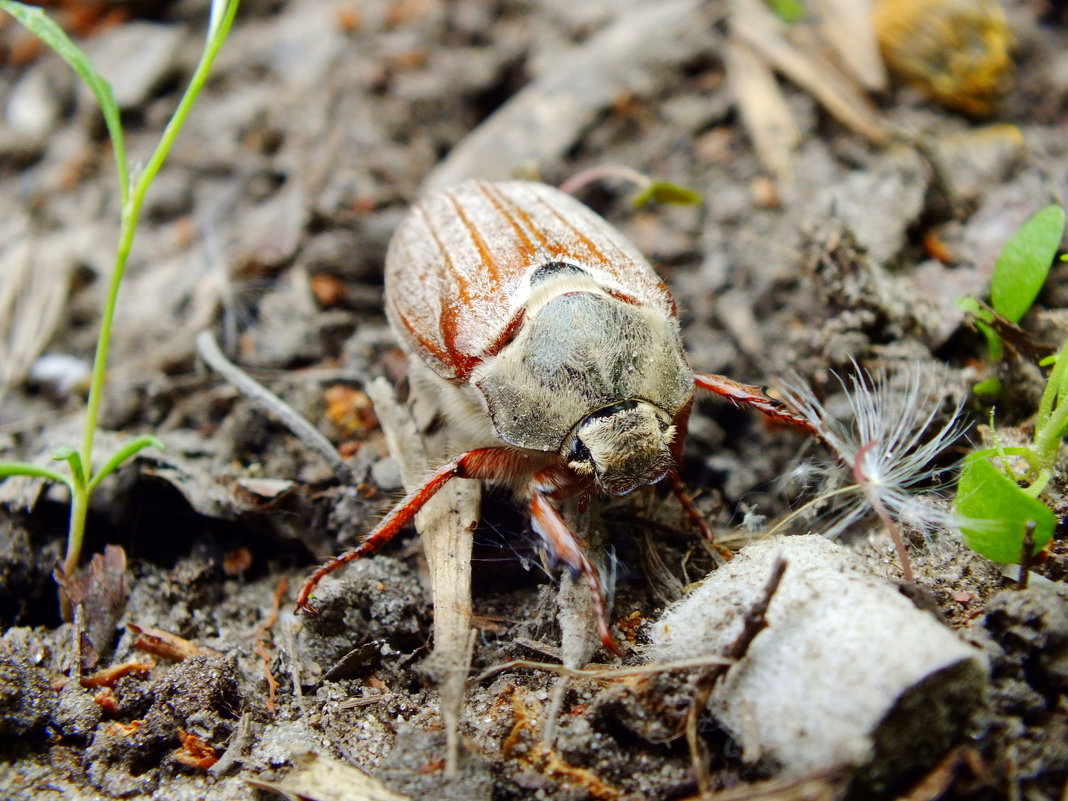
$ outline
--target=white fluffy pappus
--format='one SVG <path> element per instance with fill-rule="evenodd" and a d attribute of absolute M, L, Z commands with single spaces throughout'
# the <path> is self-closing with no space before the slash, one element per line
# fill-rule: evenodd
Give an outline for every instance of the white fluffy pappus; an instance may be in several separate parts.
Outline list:
<path fill-rule="evenodd" d="M 943 418 L 948 392 L 946 372 L 914 364 L 893 375 L 881 369 L 873 375 L 853 363 L 855 373 L 847 378 L 835 375 L 843 390 L 847 406 L 842 416 L 834 416 L 816 397 L 810 386 L 801 379 L 788 383 L 783 389 L 784 401 L 818 430 L 822 439 L 834 455 L 836 464 L 810 466 L 805 469 L 815 476 L 848 470 L 849 483 L 827 490 L 777 524 L 776 530 L 805 511 L 824 503 L 832 509 L 832 519 L 823 532 L 828 537 L 836 537 L 870 514 L 875 514 L 895 542 L 905 580 L 912 581 L 912 572 L 900 527 L 921 533 L 926 539 L 958 528 L 956 516 L 951 508 L 929 493 L 930 486 L 953 468 L 932 466 L 936 458 L 963 435 L 969 425 L 962 419 L 962 401 L 957 402 Z"/>

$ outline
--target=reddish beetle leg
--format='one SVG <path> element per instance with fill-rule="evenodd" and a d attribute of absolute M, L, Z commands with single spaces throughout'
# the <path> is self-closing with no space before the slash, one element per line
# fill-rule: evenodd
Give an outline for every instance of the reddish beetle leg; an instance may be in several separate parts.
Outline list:
<path fill-rule="evenodd" d="M 821 433 L 812 423 L 791 410 L 782 402 L 770 397 L 759 387 L 738 382 L 721 375 L 713 374 L 694 374 L 695 386 L 722 396 L 737 406 L 745 405 L 754 408 L 773 420 L 799 427 L 819 438 Z"/>
<path fill-rule="evenodd" d="M 353 561 L 376 552 L 391 540 L 450 479 L 461 478 L 502 481 L 531 473 L 539 461 L 509 448 L 485 448 L 467 452 L 437 469 L 424 483 L 405 497 L 367 536 L 360 545 L 336 557 L 316 570 L 301 588 L 296 603 L 299 608 L 310 614 L 317 612 L 308 600 L 322 578 Z M 586 555 L 586 545 L 571 531 L 550 499 L 560 492 L 571 494 L 573 479 L 566 469 L 549 467 L 535 472 L 528 488 L 531 496 L 531 519 L 534 530 L 550 547 L 553 553 L 573 570 L 584 575 L 591 588 L 599 635 L 602 643 L 607 649 L 618 656 L 622 654 L 610 631 L 606 601 L 599 574 Z"/>
<path fill-rule="evenodd" d="M 797 426 L 818 437 L 820 433 L 809 421 L 796 414 L 783 403 L 769 396 L 760 387 L 742 383 L 718 374 L 693 374 L 696 388 L 707 390 L 727 399 L 736 406 L 746 406 L 756 409 L 768 417 L 778 422 Z M 694 503 L 677 472 L 670 473 L 671 489 L 694 526 L 723 559 L 730 560 L 733 554 L 730 550 L 716 543 L 714 533 Z M 675 455 L 677 461 L 681 458 L 681 446 Z"/>
<path fill-rule="evenodd" d="M 486 448 L 468 452 L 441 466 L 420 486 L 395 505 L 389 513 L 364 539 L 359 546 L 339 555 L 316 570 L 301 588 L 296 603 L 299 608 L 310 614 L 317 614 L 308 599 L 321 579 L 348 563 L 376 552 L 406 526 L 429 500 L 452 478 L 494 478 L 506 472 L 505 466 L 516 461 L 514 453 L 505 448 Z"/>

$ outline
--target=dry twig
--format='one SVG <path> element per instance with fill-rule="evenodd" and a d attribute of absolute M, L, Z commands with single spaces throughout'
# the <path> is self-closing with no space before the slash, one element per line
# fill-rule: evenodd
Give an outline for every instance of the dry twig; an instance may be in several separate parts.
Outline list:
<path fill-rule="evenodd" d="M 768 626 L 766 615 L 771 602 L 781 582 L 787 566 L 786 560 L 780 558 L 774 565 L 762 595 L 746 613 L 741 631 L 725 655 L 732 663 L 716 665 L 697 679 L 695 696 L 686 719 L 686 736 L 690 749 L 694 770 L 702 795 L 711 793 L 711 784 L 703 747 L 698 737 L 698 722 L 716 685 L 733 663 L 743 659 L 755 637 Z"/>
<path fill-rule="evenodd" d="M 303 417 L 281 399 L 226 358 L 211 332 L 206 330 L 197 335 L 196 340 L 198 351 L 206 363 L 261 409 L 282 423 L 308 448 L 322 457 L 330 466 L 339 482 L 345 485 L 352 485 L 356 483 L 351 470 L 332 443 Z"/>

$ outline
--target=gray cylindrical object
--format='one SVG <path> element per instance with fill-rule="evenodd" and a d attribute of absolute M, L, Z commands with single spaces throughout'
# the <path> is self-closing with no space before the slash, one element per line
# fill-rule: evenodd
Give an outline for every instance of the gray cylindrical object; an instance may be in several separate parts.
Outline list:
<path fill-rule="evenodd" d="M 725 653 L 741 631 L 745 614 L 760 597 L 775 562 L 781 555 L 789 565 L 767 613 L 769 627 L 757 635 L 744 658 L 732 667 L 711 698 L 710 710 L 740 743 L 747 761 L 763 761 L 791 777 L 842 764 L 855 765 L 863 779 L 876 785 L 904 772 L 934 763 L 960 733 L 986 692 L 989 670 L 983 654 L 960 639 L 928 613 L 919 610 L 890 583 L 870 574 L 855 555 L 817 535 L 776 538 L 748 545 L 734 560 L 709 575 L 690 594 L 670 607 L 653 627 L 650 660 L 670 660 Z"/>

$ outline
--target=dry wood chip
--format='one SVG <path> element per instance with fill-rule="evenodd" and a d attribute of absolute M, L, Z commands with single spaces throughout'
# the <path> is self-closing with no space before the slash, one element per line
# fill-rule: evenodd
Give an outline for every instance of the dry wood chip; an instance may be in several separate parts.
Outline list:
<path fill-rule="evenodd" d="M 127 628 L 138 637 L 132 645 L 139 650 L 173 661 L 181 661 L 185 659 L 203 655 L 208 652 L 195 644 L 175 634 L 154 628 L 144 628 L 134 623 L 128 623 Z"/>
<path fill-rule="evenodd" d="M 91 675 L 80 679 L 81 686 L 87 689 L 112 686 L 125 676 L 132 675 L 144 676 L 156 666 L 155 662 L 150 660 L 146 662 L 128 662 L 103 669 Z"/>

